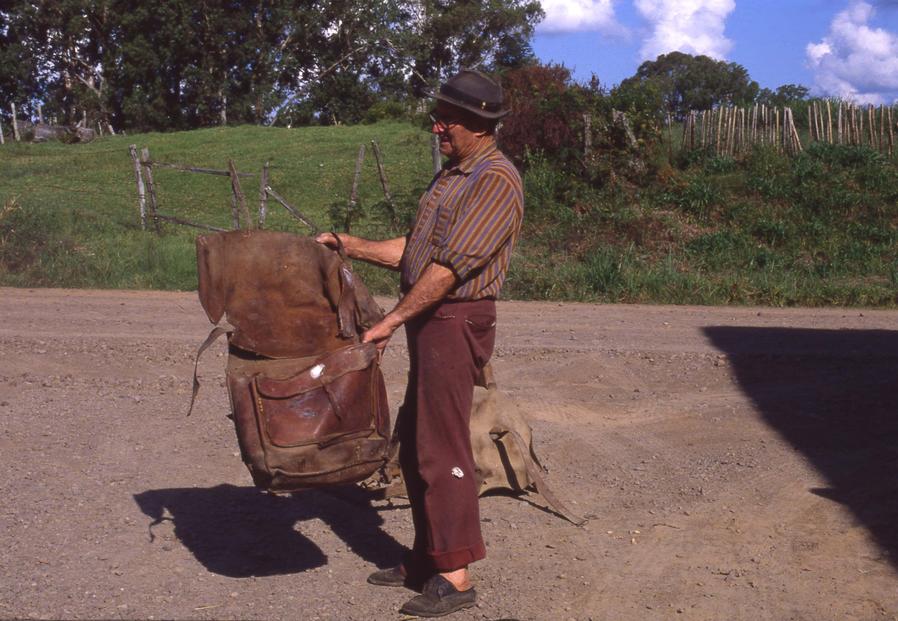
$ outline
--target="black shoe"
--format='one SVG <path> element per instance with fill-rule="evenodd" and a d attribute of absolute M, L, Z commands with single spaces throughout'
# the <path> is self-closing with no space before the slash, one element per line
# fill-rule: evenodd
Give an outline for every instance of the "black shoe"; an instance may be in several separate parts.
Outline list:
<path fill-rule="evenodd" d="M 368 576 L 367 582 L 371 584 L 380 586 L 399 587 L 406 586 L 408 579 L 403 572 L 401 564 L 393 567 L 377 571 Z"/>
<path fill-rule="evenodd" d="M 453 584 L 437 573 L 424 583 L 422 594 L 415 597 L 404 604 L 399 611 L 405 614 L 421 617 L 439 617 L 476 605 L 476 592 L 474 588 L 463 591 L 457 590 Z"/>

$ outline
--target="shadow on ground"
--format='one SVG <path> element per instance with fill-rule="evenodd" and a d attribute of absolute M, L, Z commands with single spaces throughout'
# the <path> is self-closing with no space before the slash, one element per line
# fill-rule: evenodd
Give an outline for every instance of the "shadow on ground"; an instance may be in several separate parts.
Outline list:
<path fill-rule="evenodd" d="M 810 461 L 828 482 L 828 487 L 808 491 L 844 504 L 871 533 L 892 565 L 898 567 L 898 443 L 898 331 L 872 330 L 829 330 L 741 327 L 706 327 L 704 332 L 714 346 L 727 355 L 742 389 L 753 401 L 765 420 Z"/>
<path fill-rule="evenodd" d="M 403 547 L 381 528 L 383 521 L 378 508 L 372 506 L 369 494 L 355 485 L 322 491 L 311 490 L 291 496 L 277 496 L 264 493 L 254 488 L 221 485 L 211 488 L 182 488 L 151 490 L 133 496 L 141 510 L 153 520 L 149 530 L 153 538 L 153 526 L 172 521 L 175 535 L 210 572 L 231 577 L 266 576 L 295 573 L 325 565 L 328 557 L 315 543 L 298 531 L 304 521 L 320 519 L 358 556 L 379 567 L 394 565 L 404 551 Z"/>

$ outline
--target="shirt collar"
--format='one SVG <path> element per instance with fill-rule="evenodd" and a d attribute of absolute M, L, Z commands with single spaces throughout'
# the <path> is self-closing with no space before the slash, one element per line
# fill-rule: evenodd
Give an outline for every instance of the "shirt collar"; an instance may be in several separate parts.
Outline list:
<path fill-rule="evenodd" d="M 498 149 L 495 140 L 487 141 L 487 142 L 476 151 L 456 164 L 451 165 L 447 163 L 445 170 L 449 172 L 456 170 L 462 174 L 469 175 L 478 164 L 492 155 Z"/>

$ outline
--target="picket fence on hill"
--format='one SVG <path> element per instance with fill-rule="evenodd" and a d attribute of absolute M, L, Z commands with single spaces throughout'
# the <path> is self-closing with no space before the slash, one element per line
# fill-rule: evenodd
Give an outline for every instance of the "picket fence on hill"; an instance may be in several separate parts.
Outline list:
<path fill-rule="evenodd" d="M 793 155 L 801 152 L 803 148 L 792 109 L 788 107 L 779 108 L 757 105 L 749 108 L 725 107 L 702 111 L 692 111 L 684 118 L 681 145 L 683 149 L 713 149 L 716 155 L 736 156 L 745 153 L 756 145 L 772 145 L 782 152 Z M 863 106 L 839 102 L 837 106 L 826 102 L 811 102 L 808 106 L 807 139 L 811 142 L 825 142 L 830 144 L 866 146 L 890 157 L 895 153 L 895 124 L 892 107 L 867 105 Z"/>

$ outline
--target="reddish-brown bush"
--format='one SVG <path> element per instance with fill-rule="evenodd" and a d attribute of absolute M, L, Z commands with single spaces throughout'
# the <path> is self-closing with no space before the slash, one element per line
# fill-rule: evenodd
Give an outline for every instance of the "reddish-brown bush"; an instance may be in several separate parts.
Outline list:
<path fill-rule="evenodd" d="M 503 123 L 499 138 L 503 151 L 519 164 L 523 163 L 525 151 L 542 152 L 545 156 L 566 158 L 568 151 L 582 147 L 583 114 L 585 107 L 580 87 L 572 83 L 570 70 L 561 65 L 531 65 L 507 72 L 502 79 L 506 100 L 512 111 Z"/>

